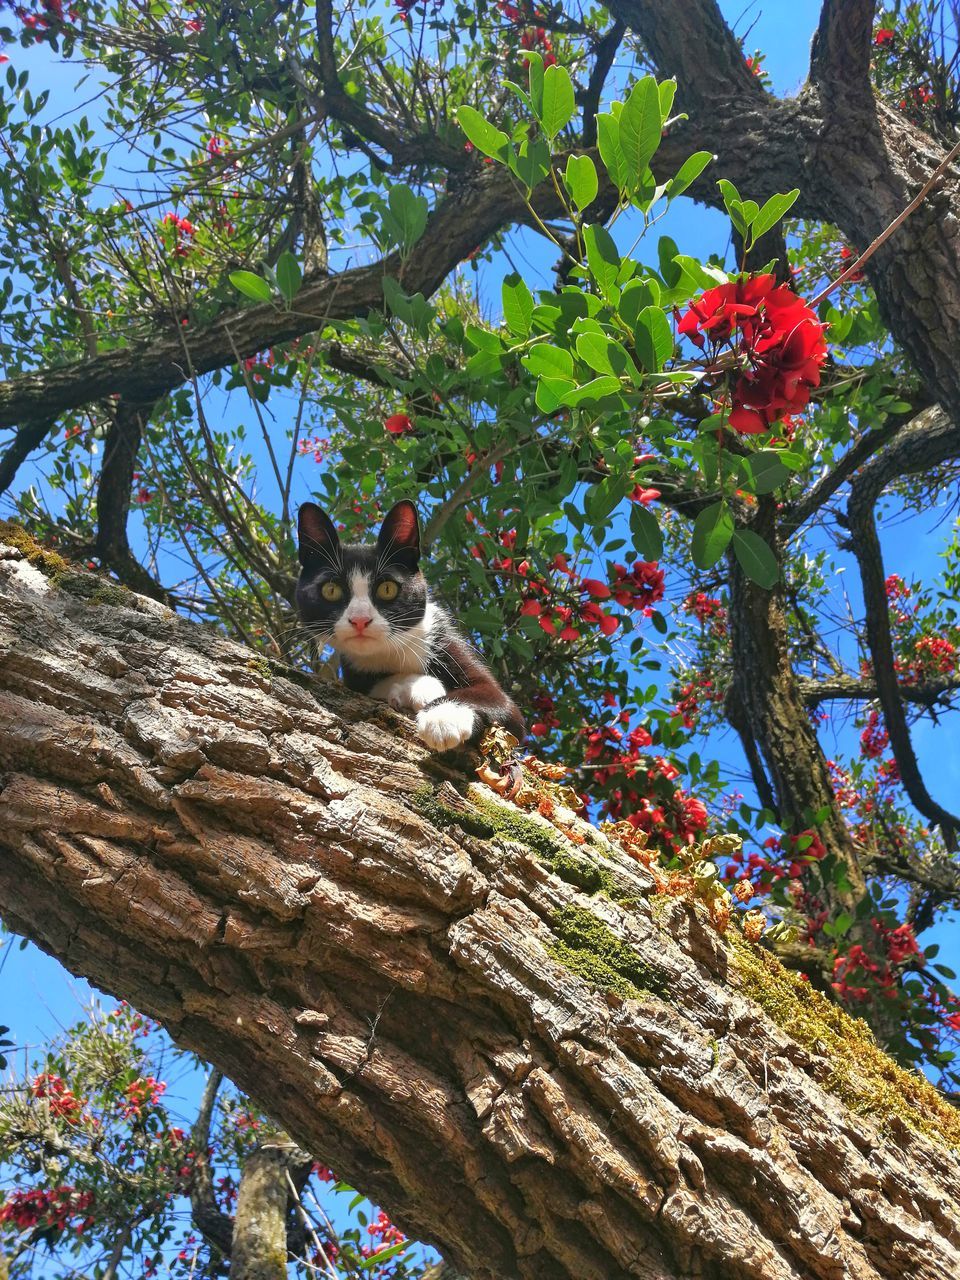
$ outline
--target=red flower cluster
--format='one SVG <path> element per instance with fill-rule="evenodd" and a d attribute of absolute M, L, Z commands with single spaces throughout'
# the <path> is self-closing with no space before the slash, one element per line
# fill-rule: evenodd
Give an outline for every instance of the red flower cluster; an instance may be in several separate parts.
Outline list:
<path fill-rule="evenodd" d="M 664 572 L 657 561 L 649 562 L 639 560 L 634 562 L 632 569 L 628 571 L 625 566 L 618 563 L 613 565 L 615 578 L 612 588 L 613 598 L 623 607 L 642 611 L 645 616 L 649 617 L 653 611 L 651 607 L 664 598 Z"/>
<path fill-rule="evenodd" d="M 93 1224 L 94 1218 L 87 1216 L 94 1199 L 92 1192 L 77 1192 L 71 1185 L 48 1189 L 14 1190 L 0 1206 L 0 1228 L 10 1223 L 16 1231 L 27 1231 L 38 1227 L 63 1231 L 70 1225 L 70 1220 L 79 1217 L 83 1219 L 75 1228 L 79 1234 Z"/>
<path fill-rule="evenodd" d="M 874 710 L 869 713 L 866 725 L 860 736 L 861 755 L 868 759 L 876 759 L 882 755 L 889 745 L 889 735 L 880 722 L 879 712 Z"/>
<path fill-rule="evenodd" d="M 244 359 L 243 364 L 244 371 L 251 373 L 252 382 L 263 383 L 265 376 L 275 367 L 275 360 L 272 348 Z"/>
<path fill-rule="evenodd" d="M 727 630 L 727 616 L 725 607 L 719 599 L 710 597 L 703 592 L 691 592 L 683 601 L 681 606 L 684 612 L 695 617 L 700 624 L 718 638 L 725 637 Z"/>
<path fill-rule="evenodd" d="M 124 1091 L 127 1101 L 121 1107 L 121 1113 L 124 1119 L 139 1119 L 144 1108 L 149 1105 L 156 1105 L 167 1088 L 166 1084 L 158 1081 L 152 1076 L 144 1078 L 139 1078 L 127 1085 Z"/>
<path fill-rule="evenodd" d="M 716 353 L 722 345 L 730 344 L 741 366 L 733 384 L 729 426 L 742 433 L 751 434 L 767 431 L 782 417 L 802 410 L 820 381 L 820 368 L 827 354 L 823 327 L 813 310 L 786 285 L 777 285 L 771 273 L 720 285 L 704 293 L 678 321 L 678 331 L 702 349 L 709 342 Z"/>
<path fill-rule="evenodd" d="M 851 260 L 857 256 L 854 250 L 849 245 L 844 245 L 840 247 L 839 255 L 841 262 L 841 269 L 845 271 Z M 862 270 L 858 270 L 851 273 L 847 278 L 848 282 L 855 283 L 862 281 L 864 278 L 864 274 Z"/>
<path fill-rule="evenodd" d="M 367 1233 L 371 1236 L 379 1239 L 381 1248 L 405 1242 L 406 1237 L 392 1222 L 384 1212 L 380 1210 L 375 1221 L 368 1224 Z"/>
<path fill-rule="evenodd" d="M 713 680 L 705 676 L 699 676 L 680 688 L 677 695 L 677 701 L 672 711 L 673 716 L 680 718 L 684 728 L 689 730 L 694 728 L 699 717 L 701 702 L 723 702 L 724 693 L 716 688 Z"/>
<path fill-rule="evenodd" d="M 36 40 L 42 39 L 44 33 L 63 25 L 66 20 L 77 22 L 80 13 L 73 5 L 65 10 L 63 0 L 40 0 L 38 12 L 30 13 L 24 5 L 13 6 L 15 15 L 20 18 L 25 29 L 34 32 Z"/>
<path fill-rule="evenodd" d="M 853 944 L 846 954 L 837 955 L 834 964 L 834 979 L 832 986 L 839 996 L 849 1001 L 865 1001 L 876 988 L 889 999 L 895 995 L 896 966 L 902 965 L 913 957 L 917 957 L 917 964 L 923 966 L 924 960 L 911 926 L 907 923 L 891 928 L 875 917 L 871 921 L 880 954 L 873 958 L 860 943 Z"/>
<path fill-rule="evenodd" d="M 73 1094 L 61 1077 L 47 1073 L 36 1077 L 31 1087 L 33 1097 L 46 1100 L 51 1116 L 62 1118 L 71 1123 L 76 1123 L 81 1117 L 84 1103 Z"/>
<path fill-rule="evenodd" d="M 505 0 L 497 0 L 497 7 L 508 23 L 524 28 L 520 37 L 520 48 L 526 50 L 536 50 L 542 53 L 544 66 L 548 67 L 555 64 L 557 60 L 550 37 L 543 25 L 525 26 L 529 22 L 538 23 L 544 19 L 544 15 L 540 14 L 534 6 L 528 3 L 517 5 Z"/>
<path fill-rule="evenodd" d="M 192 247 L 187 241 L 196 235 L 196 227 L 188 220 L 171 211 L 166 214 L 162 220 L 162 225 L 174 228 L 174 256 L 182 258 L 188 256 Z"/>
<path fill-rule="evenodd" d="M 387 432 L 394 435 L 400 435 L 413 433 L 414 425 L 408 415 L 401 413 L 395 413 L 384 420 L 384 427 Z"/>

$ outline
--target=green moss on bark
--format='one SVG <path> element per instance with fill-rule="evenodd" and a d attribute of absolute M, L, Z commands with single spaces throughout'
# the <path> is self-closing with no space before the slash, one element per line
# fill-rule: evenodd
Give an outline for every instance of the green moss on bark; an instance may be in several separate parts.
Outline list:
<path fill-rule="evenodd" d="M 795 973 L 785 968 L 774 955 L 731 930 L 729 936 L 733 946 L 734 968 L 744 993 L 754 1000 L 772 1020 L 800 1044 L 829 1060 L 831 1073 L 825 1084 L 854 1113 L 875 1117 L 881 1124 L 895 1116 L 912 1128 L 955 1149 L 960 1149 L 960 1112 L 943 1098 L 929 1081 L 896 1065 L 879 1047 L 866 1023 L 847 1014 Z"/>
<path fill-rule="evenodd" d="M 571 903 L 559 912 L 552 924 L 558 940 L 547 947 L 553 958 L 597 988 L 613 991 L 627 998 L 642 998 L 644 994 L 664 995 L 667 989 L 663 973 L 639 956 L 634 949 L 620 940 L 606 924 L 590 911 Z"/>

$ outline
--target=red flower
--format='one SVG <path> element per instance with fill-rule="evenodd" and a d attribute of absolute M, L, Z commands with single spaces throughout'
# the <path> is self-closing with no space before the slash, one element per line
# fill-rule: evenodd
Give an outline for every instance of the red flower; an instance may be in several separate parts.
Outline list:
<path fill-rule="evenodd" d="M 413 432 L 414 428 L 412 421 L 406 414 L 398 413 L 387 418 L 384 423 L 385 430 L 391 434 L 398 435 L 405 434 Z"/>
<path fill-rule="evenodd" d="M 876 32 L 874 39 L 874 45 L 881 47 L 893 41 L 895 34 L 894 30 L 890 28 L 882 28 Z"/>
<path fill-rule="evenodd" d="M 785 285 L 777 285 L 772 273 L 735 281 L 707 291 L 693 303 L 678 324 L 678 331 L 703 349 L 708 339 L 716 346 L 729 343 L 740 360 L 741 371 L 733 386 L 729 426 L 742 433 L 765 432 L 783 416 L 803 409 L 820 380 L 820 368 L 827 354 L 822 325 L 812 309 Z"/>

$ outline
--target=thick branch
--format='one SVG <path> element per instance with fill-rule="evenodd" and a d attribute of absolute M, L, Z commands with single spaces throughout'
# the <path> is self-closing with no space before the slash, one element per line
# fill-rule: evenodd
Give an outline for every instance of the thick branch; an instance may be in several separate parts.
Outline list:
<path fill-rule="evenodd" d="M 104 443 L 104 454 L 97 487 L 97 529 L 94 550 L 104 565 L 115 573 L 120 583 L 169 605 L 171 599 L 165 590 L 136 559 L 129 545 L 127 527 L 133 478 L 144 427 L 154 407 L 153 402 L 138 405 L 123 399 L 112 403 L 112 417 Z"/>
<path fill-rule="evenodd" d="M 767 95 L 745 63 L 741 45 L 725 21 L 716 0 L 685 0 L 681 17 L 674 0 L 606 0 L 606 9 L 640 36 L 661 77 L 675 76 L 682 90 L 680 108 L 696 115 L 720 102 L 727 103 L 736 98 L 757 101 Z"/>
<path fill-rule="evenodd" d="M 869 69 L 872 46 L 872 29 L 877 0 L 825 0 L 811 50 L 810 78 L 832 96 L 839 91 L 848 92 L 852 90 L 866 97 L 870 97 Z"/>
<path fill-rule="evenodd" d="M 848 511 L 851 546 L 858 561 L 865 607 L 865 629 L 877 691 L 891 745 L 906 792 L 919 812 L 942 828 L 947 845 L 953 847 L 960 827 L 960 818 L 939 804 L 929 793 L 916 758 L 895 669 L 882 551 L 873 507 L 886 486 L 901 475 L 928 470 L 949 459 L 960 456 L 960 429 L 938 406 L 921 414 L 912 426 L 905 429 L 885 451 L 869 462 L 852 482 Z"/>
<path fill-rule="evenodd" d="M 190 380 L 182 343 L 187 340 L 194 373 L 200 375 L 324 327 L 330 321 L 359 317 L 383 305 L 382 279 L 388 274 L 399 280 L 407 291 L 431 295 L 456 265 L 498 229 L 529 216 L 512 176 L 502 169 L 478 165 L 462 187 L 445 197 L 431 215 L 425 233 L 403 263 L 397 253 L 373 264 L 344 271 L 334 276 L 316 276 L 306 282 L 291 309 L 267 303 L 226 312 L 207 327 L 159 336 L 150 343 L 104 352 L 95 359 L 27 374 L 0 384 L 0 426 L 11 425 L 42 413 L 51 414 L 117 393 L 135 403 L 155 398 Z M 561 211 L 552 181 L 537 189 L 534 202 L 541 216 L 549 217 Z"/>
<path fill-rule="evenodd" d="M 832 675 L 825 678 L 814 679 L 799 677 L 798 682 L 801 695 L 807 707 L 815 707 L 826 701 L 872 701 L 879 697 L 876 682 L 849 675 Z M 898 683 L 899 697 L 904 701 L 931 708 L 947 701 L 950 694 L 960 689 L 960 675 L 946 675 L 914 684 Z"/>
<path fill-rule="evenodd" d="M 884 1091 L 902 1087 L 905 1115 L 935 1135 L 926 1138 L 896 1115 L 853 1114 L 819 1082 L 862 1078 L 870 1060 L 862 1042 L 848 1066 L 794 1041 L 745 996 L 748 962 L 768 972 L 762 953 L 730 946 L 682 899 L 653 910 L 654 881 L 642 864 L 572 817 L 577 845 L 535 812 L 523 818 L 467 784 L 470 777 L 413 742 L 402 717 L 331 684 L 311 685 L 140 597 L 124 608 L 57 589 L 10 549 L 0 561 L 0 900 L 7 921 L 103 988 L 129 999 L 259 1100 L 305 1149 L 321 1150 L 337 1171 L 379 1201 L 408 1234 L 434 1243 L 469 1276 L 526 1280 L 675 1280 L 697 1274 L 733 1280 L 938 1280 L 960 1268 L 960 1163 L 938 1133 L 957 1119 L 933 1092 L 884 1061 Z M 586 890 L 601 867 L 606 893 Z"/>

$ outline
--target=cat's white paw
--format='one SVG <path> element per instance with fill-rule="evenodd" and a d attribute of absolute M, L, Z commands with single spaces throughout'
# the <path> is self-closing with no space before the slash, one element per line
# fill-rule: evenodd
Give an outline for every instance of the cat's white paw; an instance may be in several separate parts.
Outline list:
<path fill-rule="evenodd" d="M 370 696 L 385 701 L 398 710 L 411 709 L 417 712 L 446 693 L 442 683 L 434 677 L 415 674 L 402 674 L 385 677 L 376 683 L 370 690 Z"/>
<path fill-rule="evenodd" d="M 420 711 L 431 703 L 445 696 L 446 690 L 440 679 L 427 675 L 413 677 L 410 692 L 409 706 L 416 711 Z"/>
<path fill-rule="evenodd" d="M 410 708 L 410 689 L 413 678 L 409 675 L 386 676 L 374 684 L 369 691 L 371 697 L 387 702 L 396 709 Z"/>
<path fill-rule="evenodd" d="M 470 708 L 454 702 L 445 701 L 419 712 L 417 719 L 417 733 L 427 746 L 436 751 L 449 750 L 460 745 L 469 739 L 473 731 L 475 723 L 475 714 Z"/>

